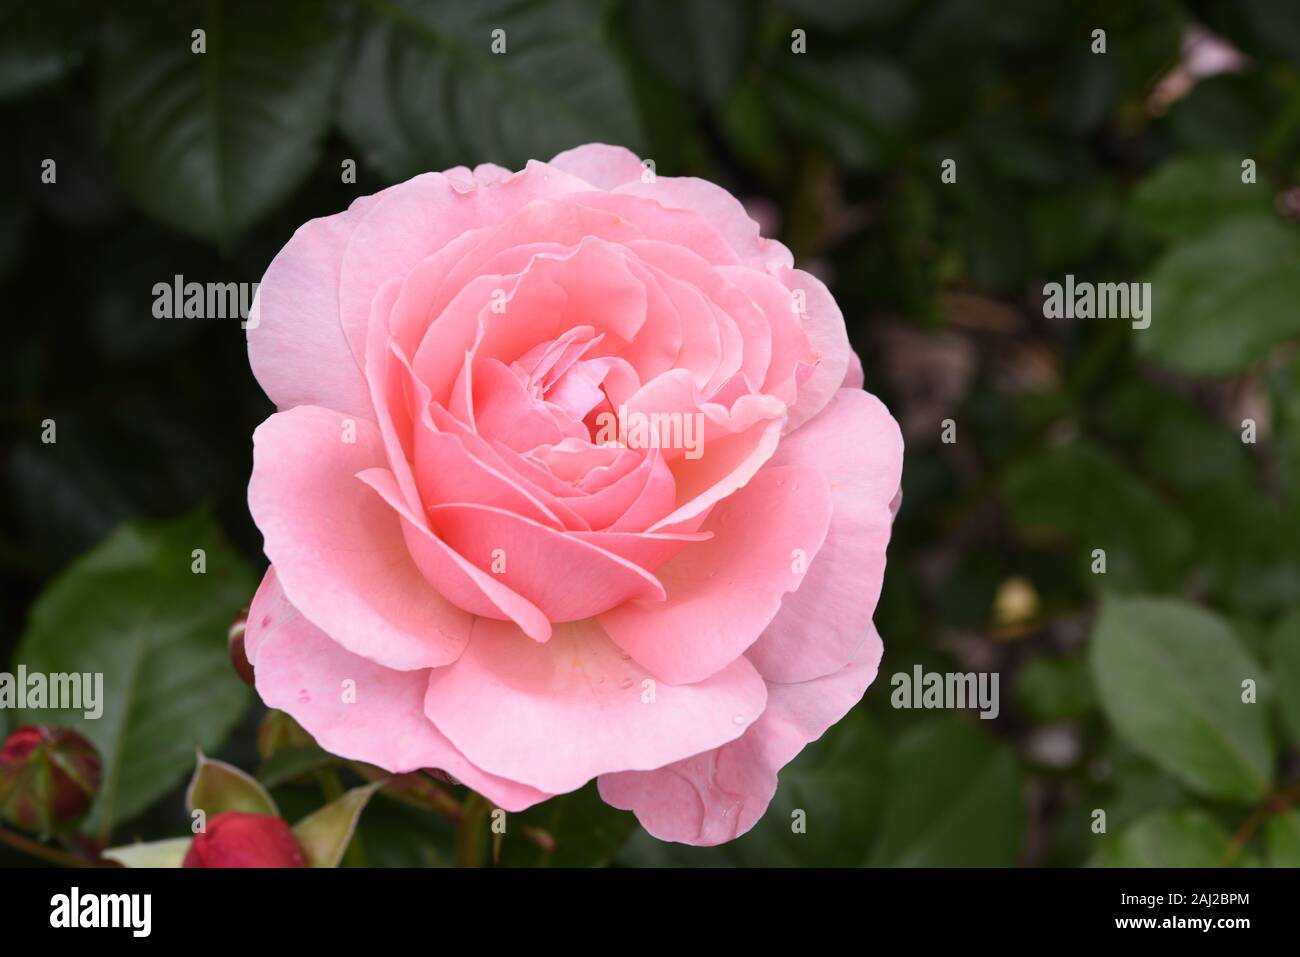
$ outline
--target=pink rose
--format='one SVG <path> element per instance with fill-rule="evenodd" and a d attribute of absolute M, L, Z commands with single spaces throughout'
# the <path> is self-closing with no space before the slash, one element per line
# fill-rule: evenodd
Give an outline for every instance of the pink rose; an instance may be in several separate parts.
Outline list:
<path fill-rule="evenodd" d="M 822 282 L 793 267 L 789 250 L 764 237 L 729 193 L 701 179 L 659 177 L 626 149 L 588 144 L 513 174 L 493 164 L 424 174 L 301 227 L 268 268 L 249 320 L 252 370 L 279 410 L 257 429 L 249 501 L 272 565 L 253 601 L 244 642 L 264 701 L 293 715 L 327 750 L 395 771 L 441 768 L 506 810 L 519 810 L 595 779 L 606 802 L 632 810 L 654 836 L 697 844 L 719 844 L 749 830 L 774 796 L 779 769 L 857 703 L 875 674 L 882 649 L 872 624 L 900 480 L 902 440 L 890 413 L 866 391 L 839 310 Z"/>

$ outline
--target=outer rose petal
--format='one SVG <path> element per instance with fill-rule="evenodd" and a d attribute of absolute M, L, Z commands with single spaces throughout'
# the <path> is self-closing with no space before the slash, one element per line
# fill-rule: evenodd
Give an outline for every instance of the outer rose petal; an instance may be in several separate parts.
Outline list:
<path fill-rule="evenodd" d="M 357 226 L 343 253 L 338 289 L 341 321 L 349 346 L 360 364 L 366 345 L 366 330 L 373 296 L 387 280 L 408 274 L 417 263 L 477 226 L 502 223 L 532 200 L 557 197 L 587 188 L 584 181 L 541 163 L 530 162 L 525 169 L 504 179 L 489 181 L 490 185 L 469 189 L 463 177 L 449 177 L 442 173 L 428 172 L 383 191 Z"/>
<path fill-rule="evenodd" d="M 849 363 L 841 388 L 860 389 L 864 387 L 865 381 L 864 372 L 861 360 L 855 351 L 850 350 Z"/>
<path fill-rule="evenodd" d="M 761 718 L 739 739 L 719 748 L 650 772 L 630 772 L 602 775 L 597 782 L 602 799 L 616 807 L 634 811 L 641 824 L 656 838 L 704 846 L 725 843 L 747 832 L 760 818 L 775 794 L 779 770 L 847 713 L 860 698 L 876 675 L 883 648 L 873 628 L 850 662 L 839 671 L 810 681 L 792 684 L 768 683 L 768 703 Z"/>
<path fill-rule="evenodd" d="M 264 552 L 276 567 L 280 584 L 301 613 L 350 651 L 389 667 L 406 670 L 446 664 L 456 659 L 468 640 L 471 617 L 435 592 L 412 562 L 396 514 L 355 474 L 385 461 L 379 430 L 367 420 L 355 420 L 355 443 L 343 442 L 346 416 L 320 407 L 301 406 L 269 417 L 254 433 L 254 470 L 249 487 L 249 511 L 264 536 Z"/>
<path fill-rule="evenodd" d="M 693 177 L 657 177 L 646 183 L 638 177 L 619 186 L 615 192 L 644 196 L 670 208 L 688 209 L 696 212 L 720 234 L 743 261 L 752 266 L 766 270 L 787 269 L 794 264 L 789 250 L 778 242 L 760 237 L 759 225 L 749 215 L 742 204 L 728 191 L 706 180 Z"/>
<path fill-rule="evenodd" d="M 803 318 L 809 344 L 819 357 L 807 379 L 800 385 L 795 403 L 790 409 L 785 431 L 791 432 L 817 414 L 830 400 L 845 380 L 853 353 L 848 341 L 846 328 L 841 311 L 825 285 L 812 274 L 799 270 L 782 269 L 777 276 L 788 289 L 802 291 L 806 298 L 806 314 Z"/>
<path fill-rule="evenodd" d="M 822 546 L 831 517 L 831 493 L 824 478 L 812 468 L 765 468 L 744 487 L 717 505 L 701 530 L 715 533 L 712 540 L 694 544 L 660 567 L 657 573 L 668 592 L 667 602 L 629 602 L 599 616 L 610 638 L 658 678 L 673 683 L 696 682 L 718 672 L 744 653 L 782 607 L 782 595 L 800 586 L 801 574 L 795 570 L 798 553 L 810 562 Z"/>
<path fill-rule="evenodd" d="M 285 599 L 273 566 L 268 568 L 252 599 L 247 617 L 244 641 L 245 654 L 250 664 L 255 667 L 258 652 L 264 638 L 279 627 L 284 618 L 298 615 L 297 610 Z"/>
<path fill-rule="evenodd" d="M 581 178 L 597 188 L 611 190 L 624 183 L 640 179 L 645 168 L 641 160 L 625 147 L 596 143 L 579 146 L 556 155 L 547 165 Z"/>
<path fill-rule="evenodd" d="M 802 584 L 784 599 L 779 612 L 748 654 L 767 680 L 786 682 L 803 681 L 838 670 L 850 657 L 868 631 L 882 585 L 892 519 L 891 502 L 900 489 L 903 447 L 900 429 L 881 402 L 867 392 L 845 389 L 812 421 L 783 440 L 772 460 L 772 466 L 797 464 L 816 468 L 829 480 L 834 507 L 825 543 L 815 558 L 811 557 Z"/>
<path fill-rule="evenodd" d="M 338 294 L 341 262 L 346 245 L 357 225 L 383 194 L 356 199 L 345 212 L 309 221 L 300 227 L 273 260 L 262 279 L 246 324 L 250 364 L 259 384 L 281 411 L 300 405 L 317 405 L 337 409 L 352 415 L 373 418 L 367 385 L 341 326 Z"/>
<path fill-rule="evenodd" d="M 467 652 L 452 666 L 432 670 L 424 710 L 453 743 L 478 766 L 555 794 L 573 790 L 597 775 L 615 770 L 656 768 L 734 739 L 762 712 L 766 698 L 763 681 L 747 660 L 740 658 L 706 681 L 687 686 L 644 684 L 650 676 L 613 645 L 593 619 L 557 626 L 549 643 L 531 643 L 513 624 L 478 618 Z"/>
<path fill-rule="evenodd" d="M 423 707 L 428 671 L 393 671 L 347 652 L 295 611 L 277 585 L 273 570 L 269 570 L 250 613 L 249 632 L 265 618 L 269 621 L 258 636 L 256 688 L 266 704 L 291 714 L 326 750 L 346 758 L 364 761 L 396 773 L 425 768 L 440 768 L 508 811 L 518 811 L 548 798 L 548 794 L 486 773 L 469 762 L 424 715 Z M 356 702 L 344 701 L 341 691 L 345 679 L 355 682 Z"/>

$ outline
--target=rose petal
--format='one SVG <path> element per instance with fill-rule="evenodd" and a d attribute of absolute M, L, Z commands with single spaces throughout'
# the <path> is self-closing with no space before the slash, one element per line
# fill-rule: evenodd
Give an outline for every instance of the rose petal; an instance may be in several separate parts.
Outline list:
<path fill-rule="evenodd" d="M 693 177 L 657 176 L 647 183 L 640 178 L 618 185 L 616 193 L 642 196 L 668 207 L 692 210 L 713 227 L 726 241 L 741 261 L 767 271 L 790 267 L 794 264 L 789 250 L 778 242 L 761 238 L 758 224 L 748 214 L 741 203 L 728 191 L 708 181 Z"/>
<path fill-rule="evenodd" d="M 794 405 L 790 408 L 786 431 L 791 432 L 818 413 L 830 400 L 845 380 L 852 354 L 842 314 L 834 299 L 821 281 L 803 270 L 784 269 L 778 271 L 777 278 L 793 293 L 802 292 L 806 306 L 802 318 L 809 345 L 818 358 L 807 378 L 800 385 Z"/>
<path fill-rule="evenodd" d="M 383 193 L 355 200 L 346 212 L 312 220 L 301 226 L 273 260 L 262 278 L 246 323 L 250 365 L 262 389 L 281 411 L 300 405 L 316 405 L 338 409 L 354 416 L 372 417 L 368 390 L 360 365 L 350 349 L 341 324 L 338 293 L 341 262 L 346 245 L 358 223 L 379 200 Z"/>
<path fill-rule="evenodd" d="M 621 603 L 641 599 L 662 601 L 664 590 L 655 576 L 641 567 L 598 546 L 501 509 L 467 503 L 447 503 L 430 507 L 429 516 L 438 536 L 478 568 L 490 573 L 536 606 L 553 622 L 570 621 L 595 615 Z"/>
<path fill-rule="evenodd" d="M 472 614 L 512 620 L 528 635 L 538 641 L 547 641 L 551 633 L 550 623 L 539 609 L 495 577 L 480 570 L 432 532 L 424 517 L 409 511 L 392 472 L 383 468 L 371 468 L 358 473 L 357 479 L 375 491 L 400 519 L 400 529 L 412 561 L 435 592 L 457 607 Z"/>
<path fill-rule="evenodd" d="M 861 390 L 843 389 L 819 416 L 782 440 L 769 467 L 797 465 L 814 467 L 829 480 L 834 508 L 823 549 L 809 563 L 802 584 L 782 601 L 782 608 L 748 654 L 767 679 L 788 682 L 808 680 L 841 668 L 871 628 L 871 620 L 882 585 L 892 518 L 890 504 L 900 488 L 903 447 L 899 426 L 878 399 Z"/>
<path fill-rule="evenodd" d="M 546 793 L 487 773 L 470 763 L 427 718 L 422 707 L 428 684 L 428 671 L 395 671 L 349 653 L 296 612 L 268 572 L 269 591 L 261 597 L 261 611 L 274 622 L 260 637 L 256 680 L 258 692 L 268 706 L 287 712 L 325 749 L 344 758 L 363 761 L 395 773 L 427 768 L 441 769 L 508 811 L 520 811 L 551 796 Z"/>
<path fill-rule="evenodd" d="M 596 775 L 617 770 L 652 769 L 735 739 L 761 713 L 766 697 L 763 681 L 743 657 L 708 680 L 687 687 L 656 684 L 646 671 L 618 651 L 593 619 L 557 626 L 549 643 L 531 643 L 511 625 L 480 618 L 464 655 L 453 667 L 432 670 L 424 709 L 441 731 L 477 766 L 556 794 L 576 789 Z"/>
<path fill-rule="evenodd" d="M 314 406 L 300 406 L 269 417 L 254 433 L 254 466 L 249 488 L 249 509 L 265 540 L 264 550 L 276 568 L 279 582 L 298 611 L 352 652 L 392 668 L 406 670 L 445 664 L 456 659 L 468 640 L 470 617 L 431 589 L 410 558 L 396 515 L 367 486 L 355 478 L 357 472 L 385 461 L 382 441 L 374 424 Z"/>
<path fill-rule="evenodd" d="M 663 604 L 633 602 L 607 611 L 599 617 L 610 639 L 660 679 L 674 683 L 691 683 L 718 672 L 744 653 L 782 607 L 782 596 L 800 585 L 804 563 L 812 560 L 822 545 L 831 517 L 831 494 L 825 479 L 814 469 L 793 467 L 764 468 L 744 487 L 717 505 L 702 528 L 714 536 L 711 540 L 689 546 L 656 570 L 668 593 Z"/>
<path fill-rule="evenodd" d="M 876 675 L 883 647 L 873 629 L 857 650 L 852 660 L 837 672 L 810 681 L 791 684 L 768 683 L 768 702 L 762 716 L 737 740 L 719 748 L 651 771 L 605 774 L 597 780 L 602 799 L 615 807 L 633 811 L 644 828 L 657 839 L 706 846 L 721 844 L 744 834 L 759 820 L 776 792 L 778 772 L 808 744 L 822 735 L 857 703 Z"/>
<path fill-rule="evenodd" d="M 621 184 L 641 177 L 646 169 L 640 159 L 625 147 L 594 143 L 576 147 L 557 154 L 547 165 L 581 178 L 591 185 L 601 189 L 612 189 Z"/>
<path fill-rule="evenodd" d="M 502 222 L 535 200 L 562 196 L 585 188 L 585 181 L 540 163 L 530 162 L 524 170 L 493 183 L 489 188 L 462 190 L 443 173 L 426 173 L 384 191 L 357 224 L 344 250 L 338 284 L 341 321 L 348 344 L 359 362 L 363 359 L 371 301 L 385 281 L 408 274 L 415 265 L 465 233 L 485 224 Z"/>

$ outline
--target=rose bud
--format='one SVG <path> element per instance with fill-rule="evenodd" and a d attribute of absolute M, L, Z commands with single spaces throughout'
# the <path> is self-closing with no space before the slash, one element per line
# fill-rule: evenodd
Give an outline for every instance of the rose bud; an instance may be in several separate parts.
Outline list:
<path fill-rule="evenodd" d="M 39 726 L 25 726 L 17 729 L 6 739 L 0 753 L 0 817 L 27 831 L 48 833 L 70 825 L 85 813 L 93 801 L 101 782 L 101 763 L 94 746 L 81 735 L 68 729 Z"/>
<path fill-rule="evenodd" d="M 280 817 L 227 810 L 208 821 L 206 830 L 196 835 L 182 862 L 184 868 L 298 868 L 307 866 L 304 854 L 288 824 Z"/>
<path fill-rule="evenodd" d="M 236 673 L 244 683 L 251 687 L 255 687 L 253 666 L 248 659 L 245 647 L 245 634 L 249 611 L 249 607 L 244 607 L 239 613 L 231 624 L 228 630 L 228 652 L 233 667 Z"/>

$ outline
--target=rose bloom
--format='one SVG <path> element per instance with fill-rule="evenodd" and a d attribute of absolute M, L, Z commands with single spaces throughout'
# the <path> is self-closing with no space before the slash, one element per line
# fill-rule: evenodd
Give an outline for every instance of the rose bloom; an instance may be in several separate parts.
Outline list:
<path fill-rule="evenodd" d="M 261 698 L 295 717 L 329 751 L 394 771 L 439 768 L 511 812 L 596 781 L 604 801 L 633 812 L 657 838 L 712 846 L 751 829 L 774 795 L 779 770 L 862 698 L 883 652 L 872 624 L 899 487 L 903 444 L 895 420 L 863 386 L 841 314 L 822 282 L 794 268 L 789 250 L 766 238 L 729 193 L 701 179 L 657 177 L 625 148 L 588 144 L 513 173 L 492 164 L 424 174 L 302 226 L 269 266 L 248 321 L 252 371 L 278 410 L 256 430 L 249 504 L 272 565 L 253 600 L 245 640 Z"/>

